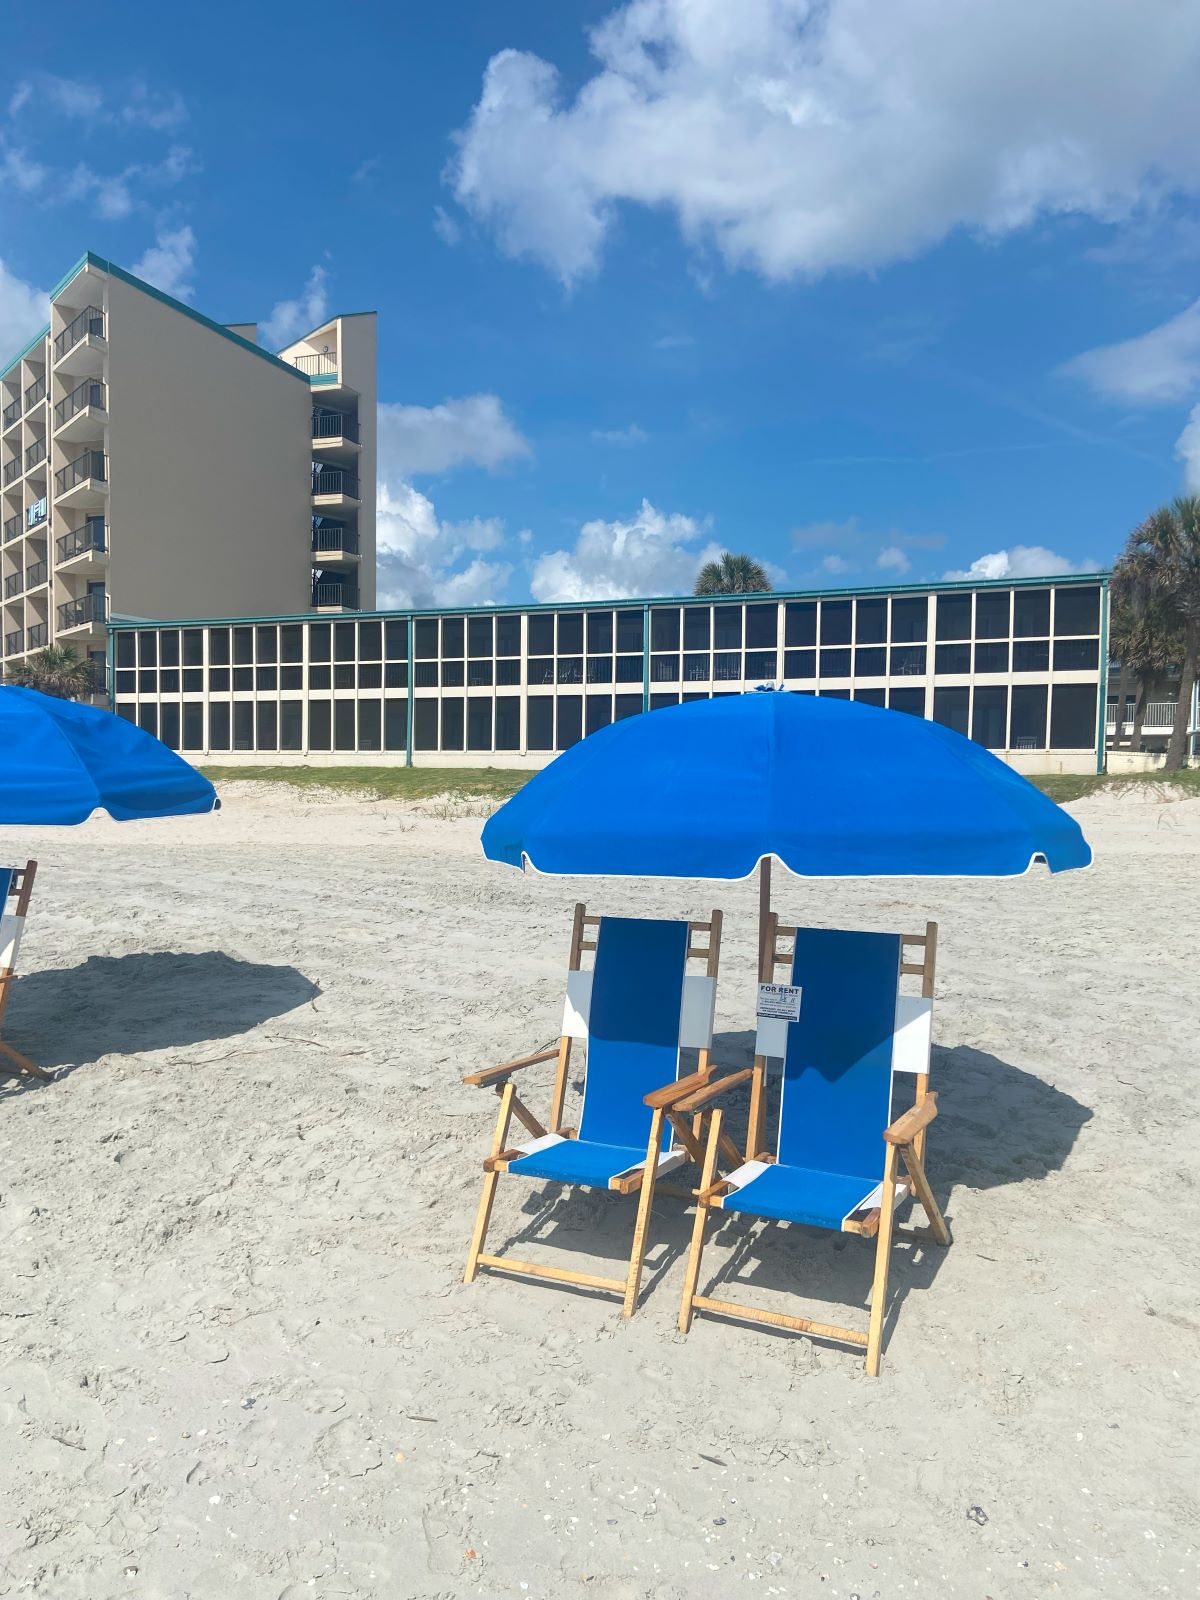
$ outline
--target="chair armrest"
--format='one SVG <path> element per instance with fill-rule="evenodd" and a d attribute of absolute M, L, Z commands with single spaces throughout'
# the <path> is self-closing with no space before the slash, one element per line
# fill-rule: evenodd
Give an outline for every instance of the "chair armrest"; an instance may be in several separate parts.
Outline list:
<path fill-rule="evenodd" d="M 464 1077 L 461 1082 L 470 1085 L 489 1085 L 523 1067 L 557 1058 L 559 1051 L 559 1047 L 553 1047 L 485 1069 Z"/>
<path fill-rule="evenodd" d="M 697 1092 L 690 1095 L 685 1099 L 676 1102 L 672 1108 L 676 1112 L 687 1114 L 700 1109 L 728 1089 L 753 1077 L 755 1069 L 744 1069 L 719 1079 L 709 1082 Z"/>
<path fill-rule="evenodd" d="M 937 1116 L 937 1092 L 930 1092 L 921 1103 L 912 1107 L 893 1122 L 884 1132 L 883 1137 L 890 1144 L 900 1146 L 911 1144 L 919 1132 Z"/>
<path fill-rule="evenodd" d="M 706 1070 L 697 1071 L 653 1091 L 644 1097 L 644 1104 L 651 1109 L 664 1109 L 672 1107 L 678 1101 L 687 1097 L 711 1081 L 713 1069 L 711 1066 Z"/>

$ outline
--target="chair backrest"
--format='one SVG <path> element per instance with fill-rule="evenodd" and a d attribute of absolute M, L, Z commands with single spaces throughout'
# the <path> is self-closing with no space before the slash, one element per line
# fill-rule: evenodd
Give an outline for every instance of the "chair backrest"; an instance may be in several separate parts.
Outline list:
<path fill-rule="evenodd" d="M 890 1120 L 893 1054 L 901 964 L 901 937 L 894 934 L 797 928 L 791 981 L 802 989 L 798 1021 L 788 1023 L 778 1147 L 779 1162 L 879 1181 L 885 1154 L 882 1133 Z"/>
<path fill-rule="evenodd" d="M 0 867 L 0 1020 L 2 1020 L 10 984 L 16 968 L 17 955 L 37 864 L 31 860 L 22 868 Z"/>

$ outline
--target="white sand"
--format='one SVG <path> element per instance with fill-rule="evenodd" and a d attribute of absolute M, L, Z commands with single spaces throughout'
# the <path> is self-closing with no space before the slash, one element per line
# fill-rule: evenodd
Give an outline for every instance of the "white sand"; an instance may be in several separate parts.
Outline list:
<path fill-rule="evenodd" d="M 929 1164 L 956 1236 L 949 1253 L 897 1248 L 883 1378 L 867 1380 L 855 1352 L 701 1318 L 685 1341 L 674 1331 L 688 1221 L 678 1200 L 656 1206 L 647 1295 L 630 1324 L 610 1300 L 497 1276 L 459 1282 L 496 1100 L 459 1084 L 459 1074 L 542 1044 L 556 1031 L 571 905 L 580 884 L 523 878 L 480 859 L 477 822 L 235 785 L 217 818 L 7 834 L 2 854 L 42 861 L 7 1037 L 62 1074 L 54 1084 L 0 1091 L 0 1504 L 0 1596 L 231 1600 L 337 1596 L 873 1597 L 1187 1596 L 1196 1592 L 1198 1287 L 1196 895 L 1200 877 L 1200 802 L 1100 797 L 1075 807 L 1100 856 L 1094 872 L 997 884 L 810 885 L 779 875 L 780 910 L 805 920 L 897 929 L 935 916 L 942 924 L 936 1070 L 943 1114 L 931 1132 Z M 760 1245 L 735 1221 L 705 1260 L 740 1277 L 734 1296 L 864 1321 L 873 1247 L 855 1239 L 776 1227 Z M 504 1182 L 492 1241 L 613 1274 L 627 1249 L 633 1201 Z M 586 892 L 595 909 L 679 915 L 725 906 L 728 934 L 718 1021 L 729 1065 L 745 1061 L 752 1004 L 753 886 L 597 884 Z M 542 1068 L 531 1098 L 544 1107 L 551 1069 Z"/>

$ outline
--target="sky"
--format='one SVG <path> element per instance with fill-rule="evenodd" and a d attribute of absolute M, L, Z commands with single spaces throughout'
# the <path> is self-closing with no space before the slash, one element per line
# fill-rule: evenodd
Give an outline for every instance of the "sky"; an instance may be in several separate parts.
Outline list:
<path fill-rule="evenodd" d="M 276 347 L 338 310 L 379 312 L 380 604 L 462 604 L 689 592 L 701 562 L 727 548 L 761 559 L 777 587 L 801 588 L 1093 570 L 1114 560 L 1130 530 L 1161 503 L 1200 484 L 1200 8 L 1190 0 L 773 0 L 478 0 L 404 7 L 364 0 L 337 18 L 309 0 L 210 0 L 203 14 L 113 0 L 102 11 L 65 1 L 9 10 L 0 80 L 0 361 L 17 352 L 44 319 L 45 292 L 90 248 L 222 322 L 258 321 L 260 341 Z"/>

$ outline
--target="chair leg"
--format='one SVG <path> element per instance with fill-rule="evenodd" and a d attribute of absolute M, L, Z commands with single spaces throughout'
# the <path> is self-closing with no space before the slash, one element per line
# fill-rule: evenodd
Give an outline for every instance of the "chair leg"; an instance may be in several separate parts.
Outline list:
<path fill-rule="evenodd" d="M 647 1150 L 647 1158 L 639 1194 L 639 1200 L 623 1306 L 623 1317 L 630 1318 L 636 1307 L 647 1242 L 649 1221 L 656 1182 L 658 1161 L 661 1148 L 664 1114 L 662 1110 L 654 1110 Z"/>
<path fill-rule="evenodd" d="M 486 1172 L 472 1237 L 463 1282 L 470 1285 L 477 1273 L 479 1257 L 485 1242 L 500 1173 L 494 1169 Z M 505 1148 L 513 1107 L 515 1088 L 511 1079 L 504 1085 L 501 1095 L 500 1109 L 490 1155 L 496 1156 Z"/>
<path fill-rule="evenodd" d="M 9 1058 L 15 1065 L 16 1073 L 27 1075 L 43 1081 L 53 1081 L 54 1074 L 38 1066 L 6 1042 L 0 1040 L 0 1054 Z M 0 1065 L 0 1072 L 7 1070 Z"/>
<path fill-rule="evenodd" d="M 686 1334 L 690 1329 L 693 1312 L 693 1302 L 699 1277 L 709 1206 L 698 1200 L 678 1322 L 679 1331 Z M 720 1143 L 722 1110 L 718 1109 L 712 1113 L 708 1144 L 702 1169 L 700 1187 L 701 1193 L 714 1182 Z"/>
<path fill-rule="evenodd" d="M 914 1146 L 906 1146 L 902 1148 L 903 1158 L 917 1196 L 928 1218 L 936 1242 L 944 1248 L 951 1244 L 950 1231 L 932 1193 L 919 1152 Z"/>
<path fill-rule="evenodd" d="M 897 1149 L 889 1143 L 886 1152 L 869 1323 L 866 1363 L 867 1374 L 874 1377 L 879 1374 L 895 1209 L 895 1185 L 897 1161 Z"/>

